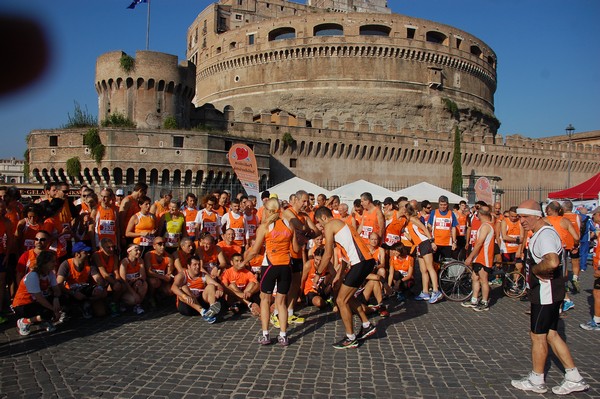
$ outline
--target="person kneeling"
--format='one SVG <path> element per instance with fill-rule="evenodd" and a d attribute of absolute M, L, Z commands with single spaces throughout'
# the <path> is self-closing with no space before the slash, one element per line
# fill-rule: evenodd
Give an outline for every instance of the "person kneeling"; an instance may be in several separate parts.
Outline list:
<path fill-rule="evenodd" d="M 260 314 L 260 307 L 258 304 L 260 300 L 258 293 L 259 289 L 258 281 L 255 275 L 248 269 L 244 267 L 242 254 L 236 253 L 231 256 L 230 262 L 231 267 L 225 270 L 221 276 L 221 281 L 227 291 L 226 299 L 230 306 L 230 310 L 236 314 L 241 312 L 240 303 L 243 302 L 247 308 L 251 311 L 252 315 L 258 317 Z"/>
<path fill-rule="evenodd" d="M 335 275 L 335 271 L 330 263 L 318 280 L 316 284 L 313 279 L 316 275 L 316 271 L 319 267 L 321 263 L 322 257 L 326 249 L 322 246 L 315 249 L 312 259 L 307 262 L 310 268 L 304 285 L 304 293 L 307 305 L 311 305 L 323 309 L 329 304 L 333 309 L 334 303 L 332 296 L 333 292 L 332 285 L 332 280 Z"/>

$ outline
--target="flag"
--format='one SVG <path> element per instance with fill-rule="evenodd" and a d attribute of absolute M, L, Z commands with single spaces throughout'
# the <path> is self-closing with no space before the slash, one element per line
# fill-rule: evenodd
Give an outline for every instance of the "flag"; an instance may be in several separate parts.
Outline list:
<path fill-rule="evenodd" d="M 134 9 L 136 6 L 137 5 L 141 3 L 147 3 L 147 0 L 133 0 L 133 2 L 126 8 L 129 9 Z"/>

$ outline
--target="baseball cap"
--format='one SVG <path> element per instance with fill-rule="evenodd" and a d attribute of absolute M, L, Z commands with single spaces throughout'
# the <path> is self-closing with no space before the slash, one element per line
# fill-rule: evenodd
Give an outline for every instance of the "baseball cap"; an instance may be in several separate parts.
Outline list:
<path fill-rule="evenodd" d="M 115 195 L 118 196 L 123 196 L 124 194 L 124 193 L 123 189 L 117 189 Z"/>
<path fill-rule="evenodd" d="M 88 246 L 83 242 L 77 242 L 73 245 L 72 250 L 72 252 L 73 254 L 84 251 L 87 252 L 89 252 L 93 249 L 92 248 Z"/>

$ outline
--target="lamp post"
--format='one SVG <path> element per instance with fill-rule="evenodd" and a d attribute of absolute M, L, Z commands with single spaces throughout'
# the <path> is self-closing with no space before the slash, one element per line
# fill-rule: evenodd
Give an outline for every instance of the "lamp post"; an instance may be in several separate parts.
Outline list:
<path fill-rule="evenodd" d="M 570 183 L 571 167 L 571 138 L 575 129 L 572 125 L 573 124 L 569 124 L 565 129 L 566 133 L 568 137 L 568 167 L 567 186 L 568 189 L 571 185 Z"/>

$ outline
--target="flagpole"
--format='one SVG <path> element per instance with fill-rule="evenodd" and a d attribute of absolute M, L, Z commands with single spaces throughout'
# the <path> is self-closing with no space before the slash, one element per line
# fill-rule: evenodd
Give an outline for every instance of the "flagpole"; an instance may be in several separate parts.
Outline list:
<path fill-rule="evenodd" d="M 148 0 L 147 3 L 148 3 L 147 12 L 147 23 L 146 42 L 146 50 L 149 50 L 149 41 L 150 23 L 150 6 L 151 0 Z"/>

